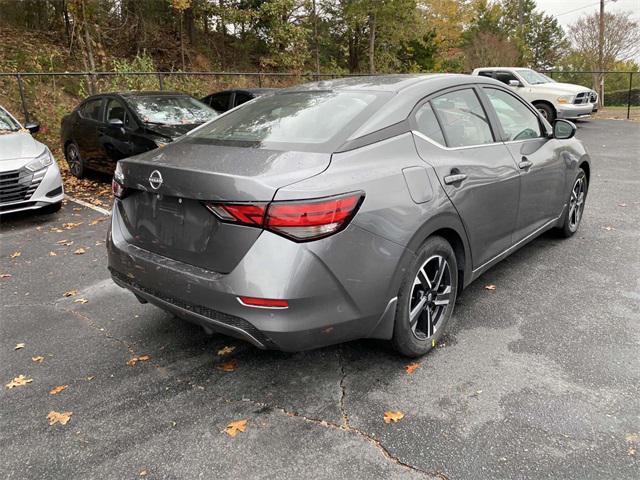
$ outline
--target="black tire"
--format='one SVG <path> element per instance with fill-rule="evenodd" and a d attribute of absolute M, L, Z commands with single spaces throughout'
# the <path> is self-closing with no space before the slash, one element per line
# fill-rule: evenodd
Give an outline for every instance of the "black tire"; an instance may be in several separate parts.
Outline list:
<path fill-rule="evenodd" d="M 588 191 L 588 181 L 585 171 L 580 167 L 572 184 L 567 203 L 568 207 L 563 217 L 561 226 L 557 228 L 558 233 L 564 238 L 568 238 L 574 235 L 577 231 L 580 225 L 583 215 L 584 208 Z"/>
<path fill-rule="evenodd" d="M 554 108 L 548 104 L 544 103 L 534 103 L 535 108 L 539 111 L 546 120 L 552 125 L 556 118 L 556 113 Z"/>
<path fill-rule="evenodd" d="M 77 178 L 83 178 L 86 172 L 86 168 L 84 160 L 81 156 L 78 148 L 76 144 L 72 142 L 66 146 L 65 151 L 65 157 L 70 170 L 71 174 Z"/>
<path fill-rule="evenodd" d="M 62 205 L 61 201 L 54 204 L 46 205 L 48 206 L 42 207 L 40 211 L 45 214 L 52 214 L 57 212 L 61 209 Z"/>
<path fill-rule="evenodd" d="M 425 354 L 433 348 L 442 335 L 452 314 L 458 289 L 458 269 L 455 254 L 450 244 L 443 237 L 429 237 L 419 250 L 407 273 L 399 290 L 392 343 L 395 349 L 404 356 L 417 357 Z M 438 272 L 434 267 L 441 264 L 440 259 L 447 263 L 442 268 L 443 273 L 440 278 L 440 284 L 436 286 Z M 419 313 L 415 319 L 416 327 L 411 326 L 410 314 L 412 309 Z M 421 310 L 419 308 L 422 303 L 425 303 Z M 448 304 L 441 304 L 448 299 Z M 426 275 L 427 283 L 423 280 Z M 448 288 L 448 294 L 444 294 Z"/>

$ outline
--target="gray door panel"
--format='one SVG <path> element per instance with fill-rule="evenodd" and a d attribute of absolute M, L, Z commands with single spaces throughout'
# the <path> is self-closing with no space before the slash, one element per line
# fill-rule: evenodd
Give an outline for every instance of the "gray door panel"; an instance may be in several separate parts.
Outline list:
<path fill-rule="evenodd" d="M 511 246 L 512 242 L 512 235 L 516 222 L 518 208 L 520 183 L 518 169 L 504 144 L 500 143 L 460 149 L 443 149 L 415 134 L 416 144 L 419 155 L 428 163 L 433 166 L 445 191 L 457 210 L 464 224 L 471 246 L 474 268 L 480 266 Z M 467 176 L 459 182 L 447 184 L 444 178 L 457 174 Z"/>

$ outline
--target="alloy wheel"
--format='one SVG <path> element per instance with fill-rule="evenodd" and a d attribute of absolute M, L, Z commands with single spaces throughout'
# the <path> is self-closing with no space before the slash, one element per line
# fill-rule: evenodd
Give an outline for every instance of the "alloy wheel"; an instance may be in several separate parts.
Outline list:
<path fill-rule="evenodd" d="M 452 279 L 450 265 L 442 255 L 434 255 L 427 259 L 418 271 L 413 283 L 410 299 L 409 320 L 410 327 L 414 335 L 421 340 L 432 337 L 442 324 L 452 297 Z"/>
<path fill-rule="evenodd" d="M 81 166 L 81 161 L 79 153 L 76 147 L 72 143 L 67 149 L 67 160 L 69 167 L 70 171 L 74 176 L 78 176 L 81 172 L 82 167 Z"/>
<path fill-rule="evenodd" d="M 548 120 L 548 113 L 546 109 L 542 108 L 537 108 L 538 112 L 542 115 L 545 120 Z"/>
<path fill-rule="evenodd" d="M 585 203 L 586 189 L 586 180 L 584 176 L 579 176 L 576 180 L 573 187 L 569 204 L 569 228 L 573 233 L 577 230 L 581 219 Z"/>

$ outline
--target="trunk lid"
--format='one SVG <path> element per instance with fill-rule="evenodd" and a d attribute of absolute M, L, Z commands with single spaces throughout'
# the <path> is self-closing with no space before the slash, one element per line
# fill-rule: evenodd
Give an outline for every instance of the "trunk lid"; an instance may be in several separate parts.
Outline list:
<path fill-rule="evenodd" d="M 328 167 L 331 154 L 285 151 L 211 144 L 208 140 L 187 138 L 173 144 L 118 162 L 124 178 L 122 183 L 129 191 L 120 203 L 120 212 L 125 228 L 125 235 L 130 243 L 170 258 L 221 273 L 229 273 L 246 253 L 261 233 L 261 229 L 221 222 L 203 205 L 203 201 L 244 202 L 270 202 L 277 189 L 320 173 Z"/>

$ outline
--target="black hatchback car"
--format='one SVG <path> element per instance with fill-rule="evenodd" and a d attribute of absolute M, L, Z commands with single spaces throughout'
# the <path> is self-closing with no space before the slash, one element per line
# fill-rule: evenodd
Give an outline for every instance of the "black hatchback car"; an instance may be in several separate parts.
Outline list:
<path fill-rule="evenodd" d="M 87 169 L 112 173 L 118 160 L 163 146 L 198 126 L 217 116 L 215 111 L 189 95 L 173 92 L 129 92 L 127 93 L 108 93 L 91 96 L 84 101 L 71 113 L 62 119 L 61 130 L 61 139 L 66 159 L 72 174 L 80 178 L 86 173 Z"/>
<path fill-rule="evenodd" d="M 247 102 L 253 99 L 270 93 L 277 89 L 271 88 L 255 88 L 253 89 L 243 89 L 229 90 L 211 94 L 201 99 L 201 101 L 212 108 L 219 113 L 223 113 L 237 106 Z"/>

